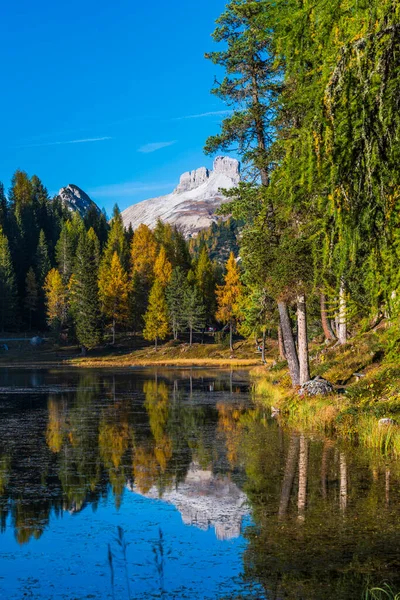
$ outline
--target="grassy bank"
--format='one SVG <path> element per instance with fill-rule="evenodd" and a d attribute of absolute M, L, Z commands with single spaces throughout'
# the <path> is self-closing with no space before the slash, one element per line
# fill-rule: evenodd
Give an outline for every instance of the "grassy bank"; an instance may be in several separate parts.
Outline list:
<path fill-rule="evenodd" d="M 252 371 L 255 392 L 260 401 L 279 410 L 279 418 L 288 425 L 310 432 L 319 432 L 325 435 L 338 435 L 361 444 L 370 449 L 384 455 L 400 457 L 400 359 L 387 352 L 390 331 L 383 328 L 378 331 L 360 334 L 343 346 L 329 347 L 316 344 L 312 346 L 311 370 L 312 376 L 320 375 L 335 385 L 335 393 L 328 396 L 301 397 L 291 387 L 285 362 L 267 368 L 258 367 Z M 393 424 L 383 425 L 378 422 L 383 418 L 393 419 Z"/>
<path fill-rule="evenodd" d="M 256 352 L 254 341 L 236 341 L 233 354 L 224 344 L 208 343 L 196 343 L 191 347 L 186 343 L 171 341 L 162 345 L 155 351 L 154 346 L 146 344 L 141 338 L 130 336 L 120 336 L 115 346 L 106 345 L 90 353 L 86 356 L 82 356 L 78 348 L 71 345 L 60 346 L 52 340 L 37 348 L 31 347 L 28 342 L 10 344 L 7 352 L 3 351 L 0 355 L 0 366 L 15 367 L 52 367 L 119 368 L 137 366 L 169 366 L 252 367 L 261 363 L 260 354 Z"/>

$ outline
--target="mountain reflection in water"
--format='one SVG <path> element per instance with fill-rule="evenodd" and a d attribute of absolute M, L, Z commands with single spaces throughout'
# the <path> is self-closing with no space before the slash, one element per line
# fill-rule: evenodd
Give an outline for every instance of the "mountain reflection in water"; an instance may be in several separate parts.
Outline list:
<path fill-rule="evenodd" d="M 164 598 L 198 598 L 339 599 L 348 600 L 361 599 L 367 587 L 387 580 L 400 590 L 400 465 L 356 447 L 282 428 L 251 397 L 247 372 L 147 369 L 121 372 L 5 371 L 0 374 L 0 590 L 5 598 L 22 598 L 22 590 L 32 595 L 32 576 L 40 587 L 35 598 L 101 597 L 112 598 L 110 583 L 103 578 L 107 572 L 106 548 L 113 545 L 115 526 L 122 526 L 128 543 L 129 568 L 134 598 L 159 597 L 161 592 L 155 588 L 152 549 L 159 527 L 163 528 L 171 564 L 166 570 Z M 67 543 L 60 553 L 52 540 L 57 535 Z M 55 591 L 53 582 L 64 577 L 64 589 Z M 124 593 L 123 580 L 116 579 L 117 592 Z M 76 557 L 75 580 L 68 570 Z M 56 580 L 46 565 L 53 564 Z M 22 586 L 20 572 L 27 573 Z"/>

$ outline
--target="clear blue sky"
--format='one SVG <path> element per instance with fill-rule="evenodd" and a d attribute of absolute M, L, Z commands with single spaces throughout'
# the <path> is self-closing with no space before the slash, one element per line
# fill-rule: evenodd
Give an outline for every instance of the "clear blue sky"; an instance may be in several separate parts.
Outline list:
<path fill-rule="evenodd" d="M 39 176 L 52 194 L 67 183 L 74 183 L 89 193 L 94 200 L 110 212 L 115 201 L 123 208 L 135 202 L 171 191 L 182 172 L 204 165 L 209 167 L 212 161 L 202 151 L 206 136 L 217 132 L 222 115 L 217 113 L 227 108 L 209 92 L 218 69 L 204 58 L 204 52 L 214 48 L 211 38 L 215 20 L 224 9 L 224 0 L 204 0 L 200 3 L 182 0 L 145 2 L 118 0 L 113 3 L 102 0 L 72 0 L 65 2 L 20 0 L 3 4 L 0 42 L 2 89 L 0 100 L 0 179 L 8 189 L 13 172 L 18 168 Z"/>

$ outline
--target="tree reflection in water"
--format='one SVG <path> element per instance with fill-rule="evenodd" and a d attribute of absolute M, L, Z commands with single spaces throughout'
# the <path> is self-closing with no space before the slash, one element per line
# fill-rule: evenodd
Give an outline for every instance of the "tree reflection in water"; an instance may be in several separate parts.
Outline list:
<path fill-rule="evenodd" d="M 5 401 L 0 428 L 0 512 L 2 532 L 10 522 L 19 543 L 24 544 L 41 536 L 51 520 L 66 511 L 77 513 L 89 505 L 94 509 L 111 491 L 117 510 L 123 501 L 124 494 L 133 491 L 150 498 L 163 498 L 179 509 L 184 522 L 205 529 L 213 527 L 219 539 L 229 539 L 243 533 L 247 543 L 243 558 L 244 581 L 260 583 L 267 599 L 360 599 L 366 586 L 388 580 L 396 587 L 400 587 L 400 466 L 357 448 L 283 429 L 259 407 L 248 403 L 232 373 L 214 374 L 190 370 L 178 373 L 159 370 L 116 376 L 93 372 L 80 375 L 76 391 Z M 253 522 L 243 529 L 241 520 L 249 509 Z"/>

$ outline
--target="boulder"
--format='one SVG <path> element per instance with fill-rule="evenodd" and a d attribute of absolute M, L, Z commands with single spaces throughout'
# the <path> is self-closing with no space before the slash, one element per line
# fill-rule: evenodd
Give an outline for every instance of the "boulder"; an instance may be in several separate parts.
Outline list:
<path fill-rule="evenodd" d="M 301 386 L 298 392 L 299 396 L 307 396 L 326 395 L 330 394 L 334 392 L 334 387 L 330 382 L 318 376 L 306 382 Z"/>
<path fill-rule="evenodd" d="M 393 419 L 386 417 L 387 418 L 383 418 L 379 419 L 378 424 L 380 426 L 385 426 L 396 425 L 396 423 Z"/>

